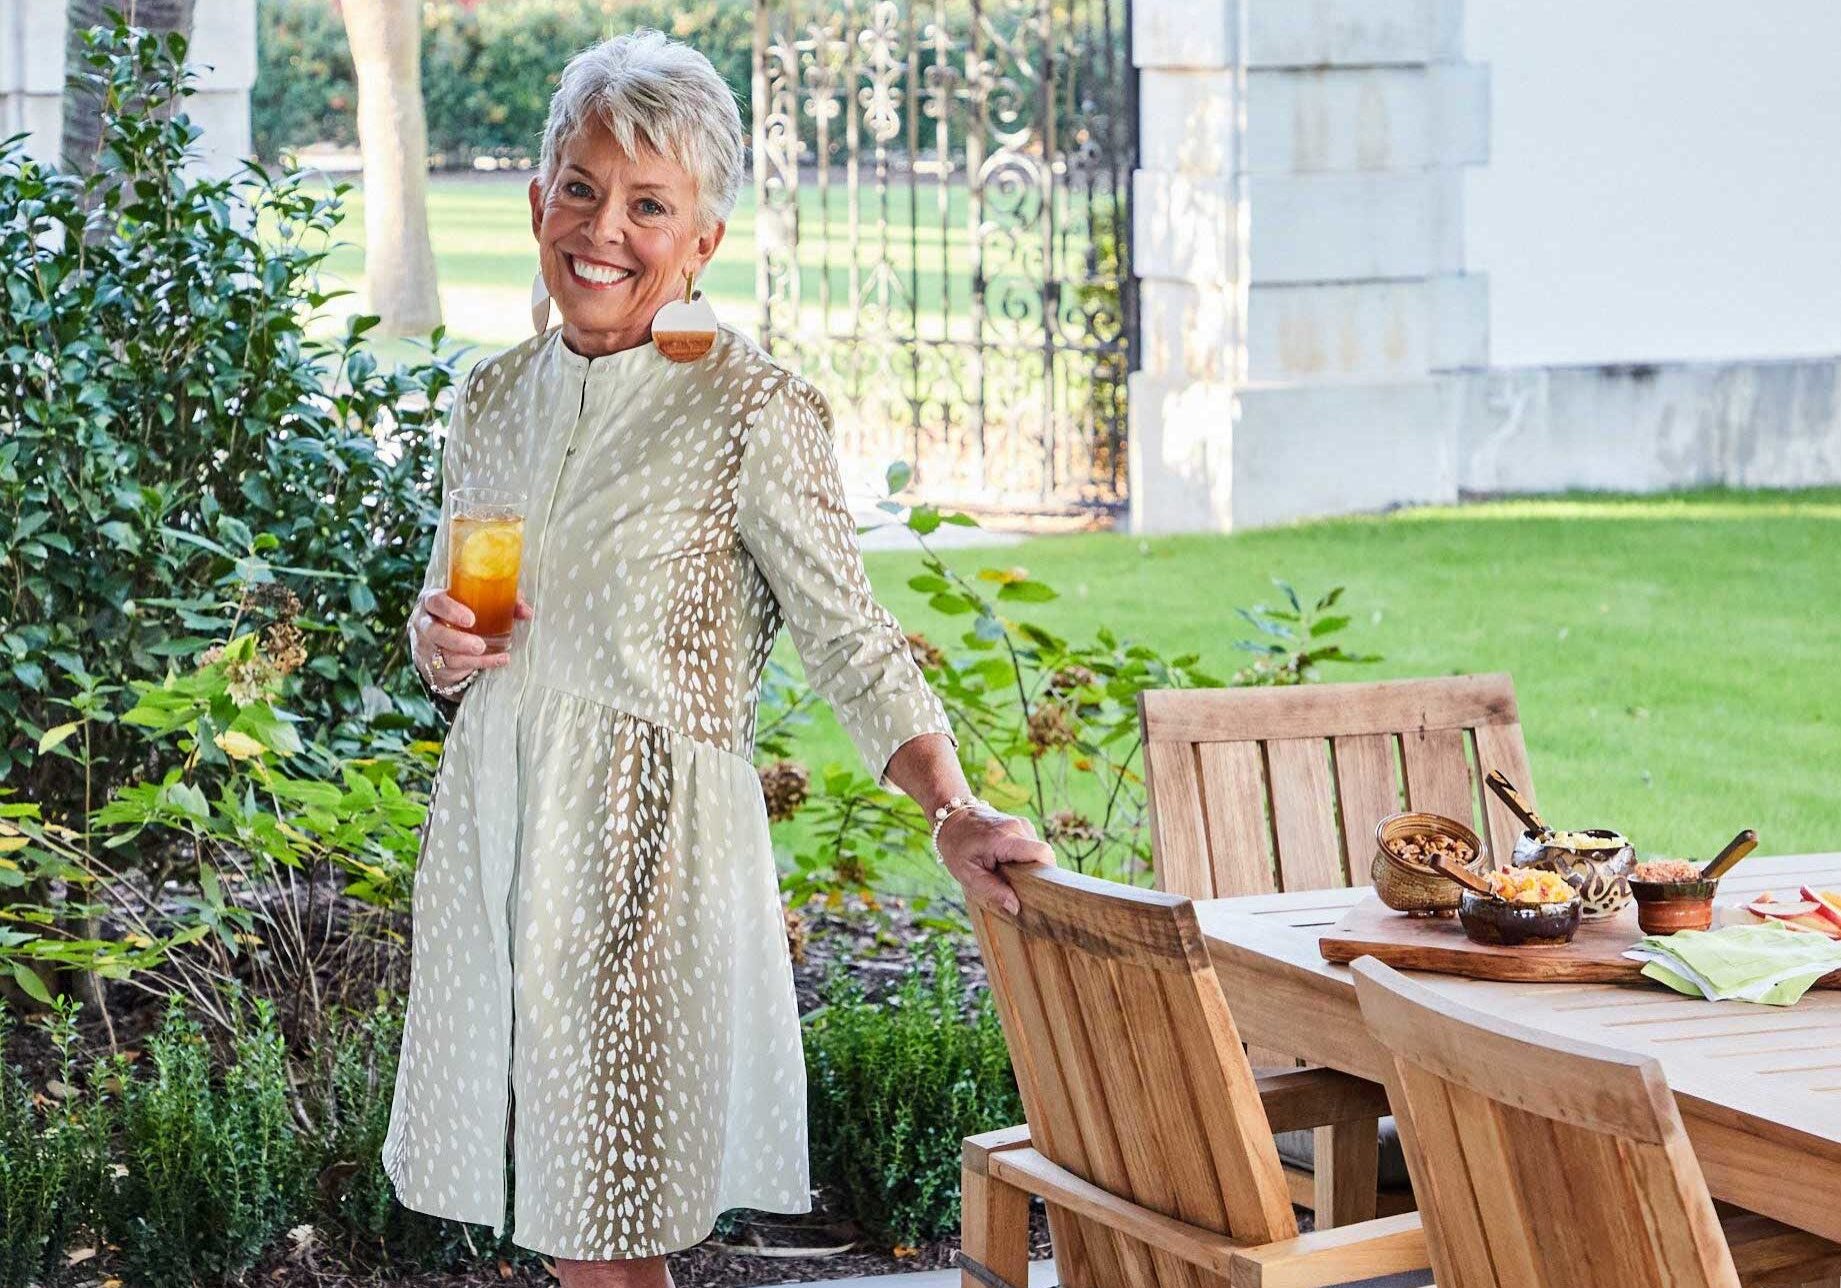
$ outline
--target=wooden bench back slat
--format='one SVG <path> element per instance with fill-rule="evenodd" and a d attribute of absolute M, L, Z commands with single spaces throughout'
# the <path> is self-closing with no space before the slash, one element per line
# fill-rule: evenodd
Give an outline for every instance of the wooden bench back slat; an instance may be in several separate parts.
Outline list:
<path fill-rule="evenodd" d="M 1425 1225 L 1436 1280 L 1470 1288 L 1533 1288 L 1561 1283 L 1581 1288 L 1737 1288 L 1739 1282 L 1715 1210 L 1657 1061 L 1514 1025 L 1441 994 L 1366 957 L 1353 965 L 1364 1024 L 1393 1057 L 1385 1078 Z"/>
<path fill-rule="evenodd" d="M 1192 905 L 1183 898 L 1048 868 L 1009 870 L 1022 907 L 1015 917 L 977 901 L 970 908 L 1027 1113 L 1034 1147 L 1052 1161 L 1129 1202 L 1237 1239 L 1264 1243 L 1296 1234 L 1283 1175 L 1254 1079 L 1206 953 Z M 1074 1275 L 1058 1260 L 1063 1282 L 1073 1287 L 1124 1284 L 1186 1288 L 1226 1288 L 1213 1276 L 1082 1216 L 1050 1210 L 1058 1252 L 1071 1235 L 1084 1248 L 1087 1263 Z"/>
<path fill-rule="evenodd" d="M 1368 881 L 1375 823 L 1402 808 L 1430 810 L 1476 826 L 1492 861 L 1505 865 L 1521 828 L 1482 783 L 1489 769 L 1498 768 L 1534 799 L 1512 679 L 1498 675 L 1275 688 L 1146 690 L 1139 695 L 1157 887 L 1201 899 L 1333 887 Z"/>

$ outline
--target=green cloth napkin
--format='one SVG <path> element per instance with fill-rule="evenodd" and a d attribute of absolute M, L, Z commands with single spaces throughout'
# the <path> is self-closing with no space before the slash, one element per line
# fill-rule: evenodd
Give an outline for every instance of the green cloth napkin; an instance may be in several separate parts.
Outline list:
<path fill-rule="evenodd" d="M 1709 931 L 1682 931 L 1666 936 L 1647 936 L 1623 955 L 1645 963 L 1643 974 L 1687 995 L 1719 1000 L 1741 1000 L 1780 1006 L 1792 1005 L 1822 976 L 1841 967 L 1841 941 L 1771 923 L 1736 925 Z"/>

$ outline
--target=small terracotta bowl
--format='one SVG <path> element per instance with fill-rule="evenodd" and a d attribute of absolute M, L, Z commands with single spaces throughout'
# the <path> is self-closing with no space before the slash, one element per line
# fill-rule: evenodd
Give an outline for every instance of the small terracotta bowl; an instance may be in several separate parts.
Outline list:
<path fill-rule="evenodd" d="M 1583 901 L 1577 894 L 1567 901 L 1537 904 L 1509 901 L 1463 889 L 1457 915 L 1468 936 L 1478 943 L 1506 946 L 1567 944 L 1573 939 L 1581 920 Z"/>
<path fill-rule="evenodd" d="M 1646 934 L 1665 935 L 1680 930 L 1707 930 L 1712 926 L 1713 902 L 1719 883 L 1718 879 L 1665 882 L 1647 882 L 1631 878 L 1628 883 L 1636 903 L 1639 928 Z"/>

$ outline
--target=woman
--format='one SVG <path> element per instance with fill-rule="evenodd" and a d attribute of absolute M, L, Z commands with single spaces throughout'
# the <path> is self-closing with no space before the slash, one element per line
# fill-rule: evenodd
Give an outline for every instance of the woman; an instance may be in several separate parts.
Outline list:
<path fill-rule="evenodd" d="M 782 623 L 790 627 L 808 674 L 881 784 L 902 789 L 934 818 L 937 854 L 970 895 L 1016 906 L 999 864 L 1053 860 L 1029 823 L 972 799 L 955 754 L 957 743 L 894 618 L 872 598 L 842 486 L 824 398 L 726 326 L 703 358 L 675 363 L 649 341 L 652 319 L 715 255 L 744 172 L 741 124 L 732 93 L 701 54 L 648 30 L 608 41 L 571 59 L 554 97 L 530 201 L 543 281 L 563 324 L 477 365 L 457 394 L 444 454 L 444 487 L 491 486 L 527 495 L 519 613 L 509 651 L 488 653 L 468 610 L 447 594 L 446 519 L 409 629 L 416 666 L 437 693 L 460 697 L 437 778 L 415 891 L 412 976 L 384 1166 L 407 1207 L 503 1229 L 505 1141 L 510 1123 L 515 1241 L 554 1256 L 566 1288 L 667 1285 L 662 1254 L 700 1242 L 723 1209 L 809 1210 L 802 1050 L 763 797 L 750 759 L 761 672 Z"/>

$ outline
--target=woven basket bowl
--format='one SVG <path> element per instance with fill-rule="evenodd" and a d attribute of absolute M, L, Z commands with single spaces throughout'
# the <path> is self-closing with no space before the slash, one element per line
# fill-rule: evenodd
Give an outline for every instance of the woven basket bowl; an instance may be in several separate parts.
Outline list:
<path fill-rule="evenodd" d="M 1422 915 L 1451 915 L 1457 910 L 1464 887 L 1424 865 L 1399 860 L 1389 851 L 1388 842 L 1407 837 L 1441 833 L 1470 847 L 1473 857 L 1470 867 L 1475 868 L 1483 852 L 1478 835 L 1469 827 L 1448 817 L 1426 812 L 1404 812 L 1382 819 L 1376 826 L 1376 852 L 1371 869 L 1371 881 L 1380 900 L 1393 910 Z"/>

